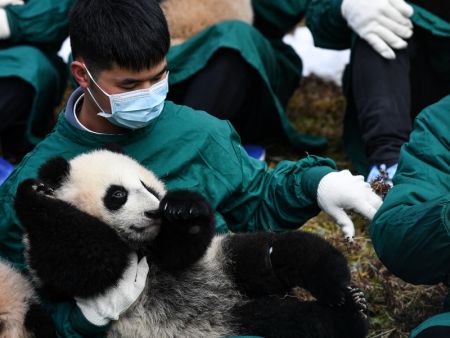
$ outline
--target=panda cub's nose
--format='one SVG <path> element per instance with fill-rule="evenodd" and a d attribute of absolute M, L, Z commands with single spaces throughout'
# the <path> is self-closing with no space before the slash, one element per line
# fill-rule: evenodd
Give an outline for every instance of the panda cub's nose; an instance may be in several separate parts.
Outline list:
<path fill-rule="evenodd" d="M 148 211 L 144 212 L 144 213 L 146 217 L 151 219 L 158 218 L 159 216 L 159 211 L 157 210 L 152 210 Z"/>

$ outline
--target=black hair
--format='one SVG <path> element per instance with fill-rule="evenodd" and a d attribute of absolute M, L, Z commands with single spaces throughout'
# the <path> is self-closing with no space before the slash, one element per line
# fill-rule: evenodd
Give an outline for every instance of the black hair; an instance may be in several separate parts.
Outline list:
<path fill-rule="evenodd" d="M 73 7 L 70 14 L 70 23 L 69 28 L 73 58 L 82 57 L 93 75 L 103 70 L 111 69 L 115 64 L 119 67 L 135 71 L 152 68 L 162 62 L 167 54 L 170 47 L 170 37 L 166 19 L 157 1 L 153 0 L 78 0 Z"/>

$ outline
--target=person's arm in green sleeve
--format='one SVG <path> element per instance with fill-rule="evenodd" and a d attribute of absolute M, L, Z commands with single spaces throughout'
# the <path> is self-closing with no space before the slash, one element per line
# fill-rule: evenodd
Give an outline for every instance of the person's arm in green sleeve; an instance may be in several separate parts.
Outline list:
<path fill-rule="evenodd" d="M 271 38 L 281 38 L 298 24 L 305 15 L 306 9 L 310 0 L 295 0 L 287 1 L 265 0 L 253 0 L 252 5 L 255 14 L 254 25 L 264 36 Z"/>
<path fill-rule="evenodd" d="M 321 209 L 331 216 L 342 229 L 348 239 L 354 236 L 354 225 L 345 210 L 354 210 L 371 220 L 382 201 L 371 189 L 361 176 L 354 176 L 347 170 L 336 172 L 333 160 L 310 155 L 299 161 L 284 161 L 278 164 L 275 168 L 271 169 L 263 162 L 250 158 L 239 143 L 239 138 L 233 129 L 229 126 L 228 136 L 223 130 L 218 133 L 227 136 L 229 146 L 222 144 L 226 148 L 219 151 L 227 153 L 227 180 L 221 186 L 231 186 L 230 194 L 223 198 L 217 209 L 223 216 L 232 231 L 249 231 L 266 230 L 279 231 L 298 228 L 308 220 L 316 215 Z M 216 183 L 213 189 L 225 191 L 226 187 L 219 188 Z"/>
<path fill-rule="evenodd" d="M 395 274 L 406 281 L 417 284 L 434 284 L 442 281 L 447 277 L 450 270 L 450 182 L 449 178 L 450 166 L 450 136 L 448 131 L 450 126 L 450 95 L 438 103 L 428 108 L 417 118 L 414 130 L 408 143 L 402 148 L 398 170 L 394 180 L 395 185 L 388 194 L 384 204 L 376 215 L 370 227 L 370 232 L 375 249 L 382 262 Z"/>
<path fill-rule="evenodd" d="M 314 43 L 317 47 L 340 50 L 343 49 L 347 49 L 351 47 L 352 35 L 353 34 L 346 21 L 341 14 L 341 10 L 342 0 L 311 0 L 306 13 L 306 25 L 311 31 L 314 38 Z"/>
<path fill-rule="evenodd" d="M 9 6 L 5 8 L 11 33 L 10 40 L 15 43 L 60 44 L 68 35 L 68 15 L 71 6 L 76 0 L 30 0 L 23 5 L 13 6 Z"/>

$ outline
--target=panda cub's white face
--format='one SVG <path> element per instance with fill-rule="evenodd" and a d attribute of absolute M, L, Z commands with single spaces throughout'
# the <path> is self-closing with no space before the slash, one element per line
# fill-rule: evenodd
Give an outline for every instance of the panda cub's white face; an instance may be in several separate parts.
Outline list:
<path fill-rule="evenodd" d="M 70 174 L 65 179 L 61 187 L 55 191 L 55 197 L 63 200 L 73 205 L 79 209 L 99 219 L 117 231 L 120 236 L 130 243 L 138 243 L 153 238 L 158 234 L 160 226 L 160 218 L 156 216 L 160 201 L 166 192 L 163 183 L 154 175 L 128 156 L 102 150 L 100 150 L 78 156 L 70 161 Z"/>

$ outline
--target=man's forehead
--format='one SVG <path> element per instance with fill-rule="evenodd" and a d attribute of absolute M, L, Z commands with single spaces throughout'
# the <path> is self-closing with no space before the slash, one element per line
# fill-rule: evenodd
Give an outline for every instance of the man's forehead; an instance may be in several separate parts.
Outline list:
<path fill-rule="evenodd" d="M 147 69 L 143 69 L 139 71 L 136 71 L 121 67 L 117 65 L 113 65 L 111 69 L 102 71 L 101 77 L 113 79 L 118 80 L 129 79 L 144 80 L 164 73 L 167 68 L 167 61 L 164 59 L 161 63 L 153 67 Z"/>

